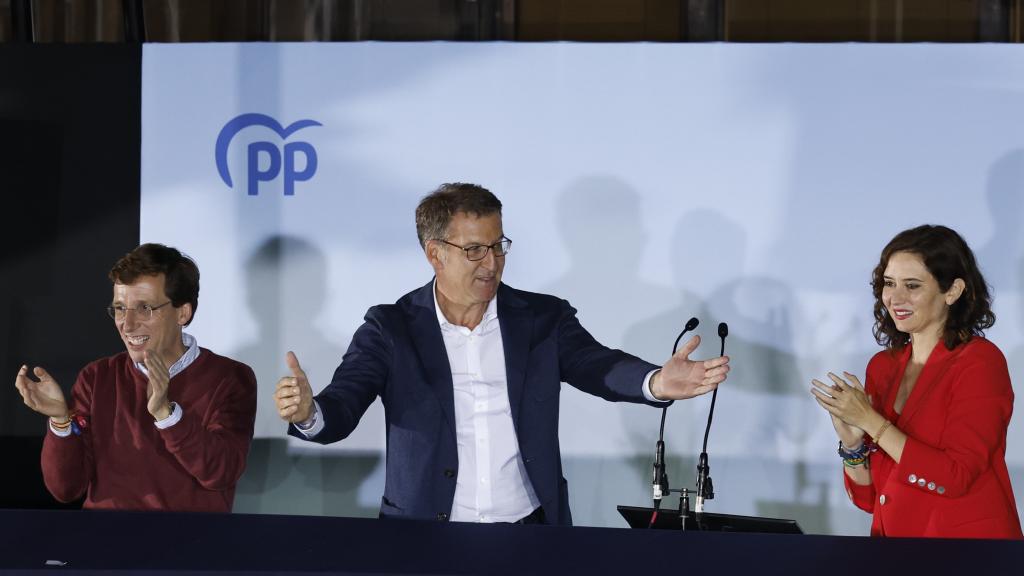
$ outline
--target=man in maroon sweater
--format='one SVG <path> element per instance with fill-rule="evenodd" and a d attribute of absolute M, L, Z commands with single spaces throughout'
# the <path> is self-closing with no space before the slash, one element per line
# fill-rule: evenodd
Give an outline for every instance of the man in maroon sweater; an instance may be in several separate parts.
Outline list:
<path fill-rule="evenodd" d="M 32 370 L 38 381 L 29 376 L 27 365 L 20 368 L 15 383 L 26 405 L 49 418 L 49 430 L 44 441 L 41 460 L 46 487 L 60 501 L 71 501 L 86 495 L 84 507 L 102 509 L 161 510 L 230 512 L 236 483 L 243 471 L 252 435 L 256 409 L 256 379 L 250 367 L 197 346 L 196 339 L 182 331 L 191 322 L 198 304 L 199 272 L 194 262 L 173 248 L 157 244 L 143 244 L 123 257 L 112 267 L 113 299 L 108 311 L 128 351 L 90 363 L 79 374 L 73 389 L 70 408 L 59 384 L 40 366 Z"/>

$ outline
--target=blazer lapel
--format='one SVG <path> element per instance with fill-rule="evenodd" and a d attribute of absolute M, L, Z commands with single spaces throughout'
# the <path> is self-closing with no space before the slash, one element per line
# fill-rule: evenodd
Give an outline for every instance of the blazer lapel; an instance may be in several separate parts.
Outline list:
<path fill-rule="evenodd" d="M 940 340 L 932 351 L 921 372 L 898 420 L 898 424 L 901 428 L 906 425 L 922 406 L 926 403 L 929 396 L 936 383 L 942 380 L 943 376 L 952 364 L 951 360 L 953 356 L 959 352 L 959 347 L 951 352 L 946 348 L 944 342 Z"/>
<path fill-rule="evenodd" d="M 525 301 L 518 297 L 513 290 L 501 283 L 498 292 L 498 315 L 505 359 L 507 388 L 511 411 L 514 423 L 518 422 L 525 380 L 533 320 L 532 313 Z"/>
<path fill-rule="evenodd" d="M 887 352 L 896 356 L 896 363 L 892 373 L 884 377 L 880 384 L 881 388 L 874 399 L 880 404 L 874 407 L 887 419 L 895 423 L 900 418 L 901 414 L 896 412 L 894 407 L 900 385 L 911 355 L 911 350 L 909 345 L 899 352 Z"/>
<path fill-rule="evenodd" d="M 451 369 L 436 312 L 433 293 L 433 280 L 414 294 L 410 322 L 410 332 L 415 349 L 425 373 L 426 380 L 437 396 L 448 423 L 448 427 L 454 439 L 455 433 L 454 395 Z"/>

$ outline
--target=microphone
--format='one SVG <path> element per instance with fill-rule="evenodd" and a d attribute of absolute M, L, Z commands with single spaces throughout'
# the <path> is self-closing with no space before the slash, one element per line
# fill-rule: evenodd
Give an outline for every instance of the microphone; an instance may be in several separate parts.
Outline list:
<path fill-rule="evenodd" d="M 682 337 L 687 333 L 695 329 L 699 324 L 699 320 L 695 317 L 691 317 L 687 322 L 683 330 L 677 337 L 673 346 L 672 355 L 674 356 L 677 350 L 678 345 Z"/>
<path fill-rule="evenodd" d="M 664 461 L 664 442 L 660 438 L 656 445 L 656 451 L 652 484 L 653 500 L 657 502 L 669 494 L 669 489 L 666 471 Z"/>
<path fill-rule="evenodd" d="M 698 513 L 703 513 L 704 501 L 714 499 L 714 491 L 708 462 L 707 445 L 717 394 L 717 387 L 713 393 L 708 419 L 703 442 L 703 449 L 699 457 L 697 472 L 697 479 L 696 500 L 694 511 Z M 728 325 L 723 322 L 718 325 L 718 334 L 721 339 L 721 350 L 720 355 L 724 355 L 725 340 L 728 335 Z"/>
<path fill-rule="evenodd" d="M 652 490 L 655 512 L 651 520 L 652 527 L 662 498 L 669 494 L 669 486 L 664 457 L 664 434 L 667 406 L 663 406 L 662 412 L 659 439 L 656 445 L 655 461 L 653 467 Z M 684 328 L 675 341 L 673 346 L 672 355 L 676 353 L 679 342 L 684 335 L 693 330 L 699 325 L 699 321 L 696 317 L 692 317 L 686 323 Z"/>

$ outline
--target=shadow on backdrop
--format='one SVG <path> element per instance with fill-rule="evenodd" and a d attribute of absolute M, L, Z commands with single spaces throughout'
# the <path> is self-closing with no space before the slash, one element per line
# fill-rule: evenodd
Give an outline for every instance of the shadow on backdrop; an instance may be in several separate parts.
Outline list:
<path fill-rule="evenodd" d="M 702 323 L 695 332 L 702 336 L 702 345 L 691 358 L 714 357 L 721 351 L 716 328 L 721 321 L 730 325 L 725 352 L 731 358 L 732 372 L 719 393 L 708 449 L 720 497 L 711 506 L 722 512 L 796 518 L 806 532 L 830 532 L 827 483 L 808 476 L 805 463 L 790 457 L 799 450 L 817 424 L 809 419 L 816 415 L 802 408 L 805 393 L 799 357 L 792 352 L 796 346 L 795 327 L 805 325 L 790 287 L 772 278 L 746 275 L 747 236 L 742 226 L 715 210 L 699 209 L 685 213 L 674 230 L 671 267 L 679 305 L 633 325 L 627 333 L 626 343 L 641 342 L 651 334 L 679 333 L 678 318 L 698 317 Z M 700 453 L 711 396 L 676 404 L 669 410 L 667 430 L 673 430 L 671 451 Z M 747 458 L 714 457 L 716 444 L 729 447 L 728 453 L 756 453 Z M 679 486 L 694 486 L 695 467 L 682 470 Z M 766 474 L 765 466 L 792 469 Z M 639 435 L 650 435 L 646 430 L 636 430 Z M 750 483 L 749 478 L 760 478 L 760 482 Z"/>
<path fill-rule="evenodd" d="M 245 262 L 246 302 L 258 328 L 254 341 L 238 350 L 232 356 L 252 367 L 256 374 L 259 387 L 256 434 L 250 453 L 247 468 L 237 487 L 234 511 L 238 512 L 357 516 L 375 515 L 377 509 L 369 510 L 358 506 L 357 489 L 371 473 L 381 459 L 379 455 L 340 455 L 317 451 L 289 451 L 285 433 L 287 425 L 278 418 L 272 395 L 278 379 L 288 373 L 283 359 L 286 350 L 294 350 L 300 359 L 336 359 L 341 357 L 344 347 L 331 342 L 316 325 L 325 304 L 328 277 L 326 258 L 318 247 L 305 239 L 281 235 L 267 238 Z M 319 379 L 310 374 L 314 387 Z"/>
<path fill-rule="evenodd" d="M 1024 228 L 1021 224 L 1021 218 L 1024 213 L 1024 150 L 1015 149 L 1000 157 L 989 169 L 986 188 L 989 212 L 993 223 L 991 240 L 977 250 L 977 257 L 985 278 L 996 291 L 995 300 L 1001 293 L 1008 294 L 1015 293 L 1021 288 L 1022 261 L 1024 250 Z"/>
<path fill-rule="evenodd" d="M 640 276 L 639 267 L 649 240 L 643 226 L 641 197 L 629 184 L 612 175 L 594 174 L 580 178 L 565 188 L 558 197 L 556 221 L 569 261 L 568 272 L 541 290 L 569 301 L 577 310 L 581 324 L 599 341 L 609 347 L 617 347 L 659 365 L 668 358 L 673 334 L 653 334 L 639 342 L 627 343 L 622 337 L 627 326 L 637 318 L 654 315 L 660 302 L 670 301 L 673 292 L 667 288 L 644 281 Z M 621 456 L 579 458 L 570 455 L 565 458 L 566 475 L 570 482 L 571 505 L 575 524 L 618 527 L 622 522 L 614 506 L 625 502 L 620 495 L 642 495 L 649 492 L 649 462 L 643 465 L 641 456 L 634 457 L 626 470 Z M 646 406 L 622 403 L 611 407 L 614 418 L 627 428 L 635 427 L 636 431 L 621 440 L 629 453 L 646 454 L 654 449 L 660 412 Z M 600 428 L 608 407 L 604 400 L 567 388 L 562 392 L 572 395 L 576 413 L 573 417 L 587 427 Z M 563 413 L 567 407 L 563 396 Z"/>
<path fill-rule="evenodd" d="M 1014 149 L 1001 156 L 989 169 L 987 184 L 988 208 L 993 220 L 993 233 L 990 241 L 977 251 L 978 260 L 986 279 L 993 288 L 993 303 L 997 318 L 997 327 L 1004 323 L 1016 323 L 1018 328 L 1024 325 L 1024 233 L 1020 220 L 1024 210 L 1024 150 Z M 1024 376 L 1024 343 L 1005 351 L 1012 382 L 1019 388 Z M 1011 421 L 1008 437 L 1008 458 L 1021 453 L 1019 443 L 1013 442 L 1013 438 L 1020 438 L 1024 427 L 1019 407 Z M 1024 494 L 1024 468 L 1015 470 L 1010 466 L 1012 482 L 1020 513 Z M 1016 305 L 1016 318 L 999 312 L 1011 299 Z"/>

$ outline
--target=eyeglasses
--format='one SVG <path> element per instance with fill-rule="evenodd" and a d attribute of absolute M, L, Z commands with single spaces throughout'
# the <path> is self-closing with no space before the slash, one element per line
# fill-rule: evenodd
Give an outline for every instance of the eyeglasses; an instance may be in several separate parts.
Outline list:
<path fill-rule="evenodd" d="M 479 261 L 486 257 L 488 250 L 493 251 L 495 257 L 504 257 L 509 251 L 512 241 L 504 237 L 496 243 L 489 245 L 485 245 L 473 244 L 465 246 L 458 245 L 443 239 L 437 239 L 443 243 L 458 248 L 464 251 L 466 258 L 470 261 Z"/>
<path fill-rule="evenodd" d="M 169 301 L 157 306 L 145 304 L 130 308 L 120 305 L 107 306 L 106 310 L 109 316 L 116 321 L 123 321 L 129 311 L 134 312 L 137 318 L 144 321 L 148 321 L 152 318 L 154 311 L 164 307 L 172 303 Z"/>

